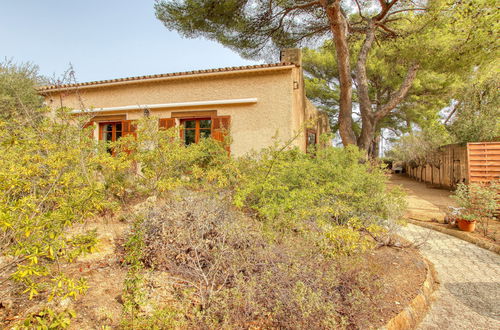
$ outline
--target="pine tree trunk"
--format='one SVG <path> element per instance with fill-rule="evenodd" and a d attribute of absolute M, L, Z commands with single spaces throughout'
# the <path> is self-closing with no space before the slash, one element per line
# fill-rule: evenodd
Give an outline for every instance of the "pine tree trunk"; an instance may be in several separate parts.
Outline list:
<path fill-rule="evenodd" d="M 340 0 L 337 0 L 330 4 L 330 1 L 320 0 L 321 4 L 324 8 L 327 14 L 330 24 L 330 28 L 334 36 L 334 41 L 337 58 L 337 62 L 339 74 L 340 97 L 339 106 L 339 115 L 338 119 L 339 127 L 339 132 L 344 146 L 351 144 L 356 144 L 356 137 L 353 130 L 352 111 L 352 85 L 350 59 L 350 54 L 347 39 L 348 29 L 346 19 L 342 13 L 340 5 Z"/>

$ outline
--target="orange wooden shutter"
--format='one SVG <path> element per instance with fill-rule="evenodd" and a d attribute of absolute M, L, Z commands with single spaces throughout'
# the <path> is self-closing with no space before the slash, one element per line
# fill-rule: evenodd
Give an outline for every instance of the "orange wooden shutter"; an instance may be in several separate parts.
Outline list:
<path fill-rule="evenodd" d="M 133 121 L 129 120 L 126 120 L 122 121 L 122 136 L 133 135 L 136 137 L 137 135 L 137 131 L 136 133 L 137 128 L 137 124 Z"/>
<path fill-rule="evenodd" d="M 136 139 L 137 135 L 137 131 L 136 133 L 137 127 L 137 125 L 135 121 L 128 120 L 124 120 L 123 122 L 122 120 L 122 136 L 124 137 L 129 135 L 133 135 Z M 128 154 L 129 154 L 133 151 L 127 147 L 125 147 L 124 151 Z"/>
<path fill-rule="evenodd" d="M 175 127 L 176 123 L 175 122 L 175 118 L 163 118 L 159 119 L 159 128 L 162 129 L 168 129 L 174 127 Z"/>
<path fill-rule="evenodd" d="M 219 116 L 217 117 L 212 117 L 212 138 L 218 141 L 224 142 L 226 136 L 228 135 L 230 126 L 230 116 Z M 229 153 L 231 147 L 227 144 L 226 149 Z"/>

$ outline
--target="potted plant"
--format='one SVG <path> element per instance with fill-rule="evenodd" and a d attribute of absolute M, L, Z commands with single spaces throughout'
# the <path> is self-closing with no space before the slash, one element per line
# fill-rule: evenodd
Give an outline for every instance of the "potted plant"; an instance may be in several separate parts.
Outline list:
<path fill-rule="evenodd" d="M 460 182 L 452 198 L 456 201 L 460 208 L 460 215 L 457 219 L 457 223 L 460 230 L 470 232 L 475 231 L 476 222 L 481 222 L 485 236 L 487 236 L 489 219 L 492 219 L 497 208 L 497 185 L 494 183 L 489 185 L 474 183 L 468 186 Z"/>

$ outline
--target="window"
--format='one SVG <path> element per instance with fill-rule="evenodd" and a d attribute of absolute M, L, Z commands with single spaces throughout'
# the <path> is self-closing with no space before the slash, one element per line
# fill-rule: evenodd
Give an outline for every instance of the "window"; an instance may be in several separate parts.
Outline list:
<path fill-rule="evenodd" d="M 99 133 L 100 131 L 99 139 L 103 141 L 110 142 L 114 142 L 118 140 L 122 135 L 123 131 L 122 130 L 123 127 L 122 122 L 109 122 L 107 123 L 100 123 L 99 126 Z M 108 146 L 107 151 L 112 154 L 113 154 L 113 150 Z"/>
<path fill-rule="evenodd" d="M 181 122 L 182 131 L 181 132 L 181 136 L 183 140 L 185 145 L 189 145 L 193 143 L 199 143 L 200 139 L 207 138 L 211 137 L 212 129 L 212 120 L 205 118 L 203 119 L 182 119 Z"/>
<path fill-rule="evenodd" d="M 160 129 L 170 129 L 180 124 L 180 137 L 185 145 L 189 145 L 193 143 L 198 143 L 201 139 L 210 137 L 217 141 L 224 142 L 229 133 L 230 125 L 230 116 L 216 116 L 216 113 L 208 111 L 200 111 L 198 112 L 192 112 L 172 113 L 176 117 L 166 118 L 160 118 L 158 124 Z M 228 143 L 225 147 L 228 152 L 230 152 L 230 146 Z"/>
<path fill-rule="evenodd" d="M 306 149 L 308 152 L 313 148 L 314 148 L 317 143 L 317 135 L 316 131 L 312 130 L 308 130 L 307 133 L 307 144 Z"/>

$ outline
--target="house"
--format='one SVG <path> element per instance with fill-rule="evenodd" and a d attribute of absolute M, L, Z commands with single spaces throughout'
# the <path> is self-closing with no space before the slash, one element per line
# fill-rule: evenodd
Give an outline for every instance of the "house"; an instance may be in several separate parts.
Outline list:
<path fill-rule="evenodd" d="M 219 140 L 223 139 L 223 132 L 231 132 L 230 152 L 237 157 L 273 144 L 275 137 L 282 141 L 287 141 L 297 136 L 292 144 L 305 152 L 308 145 L 317 144 L 320 134 L 329 131 L 328 119 L 325 114 L 317 110 L 305 96 L 304 81 L 301 65 L 301 49 L 286 49 L 281 52 L 281 63 L 225 68 L 143 76 L 61 85 L 44 86 L 39 88 L 39 92 L 45 97 L 45 103 L 49 106 L 55 108 L 63 106 L 73 109 L 73 113 L 91 113 L 92 117 L 90 124 L 94 125 L 94 136 L 99 139 L 113 141 L 133 129 L 132 122 L 144 116 L 156 116 L 159 120 L 159 126 L 167 128 L 180 125 L 181 137 L 186 144 L 195 143 L 202 138 L 210 136 Z"/>

